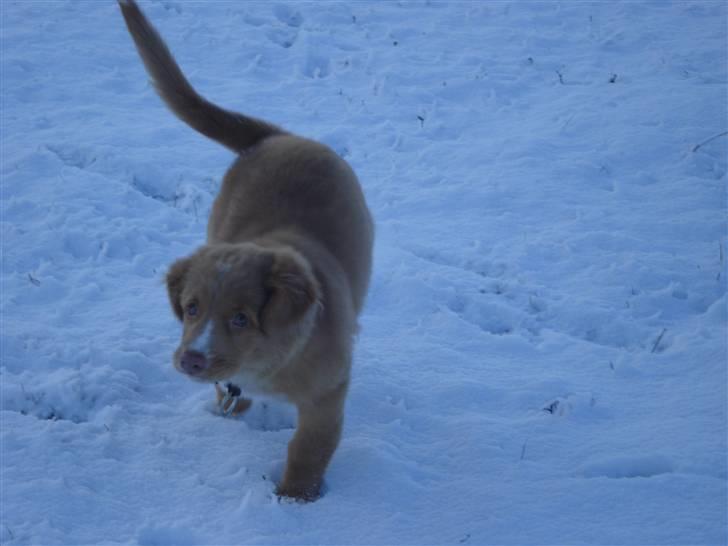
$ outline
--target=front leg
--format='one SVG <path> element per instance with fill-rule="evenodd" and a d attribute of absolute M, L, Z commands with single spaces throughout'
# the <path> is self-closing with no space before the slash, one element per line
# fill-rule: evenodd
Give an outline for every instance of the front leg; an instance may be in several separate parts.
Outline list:
<path fill-rule="evenodd" d="M 288 447 L 288 457 L 284 477 L 277 489 L 276 494 L 305 501 L 314 501 L 320 496 L 325 470 L 339 442 L 343 421 L 343 407 L 348 385 L 344 384 L 322 397 L 298 406 L 298 424 L 296 432 Z"/>

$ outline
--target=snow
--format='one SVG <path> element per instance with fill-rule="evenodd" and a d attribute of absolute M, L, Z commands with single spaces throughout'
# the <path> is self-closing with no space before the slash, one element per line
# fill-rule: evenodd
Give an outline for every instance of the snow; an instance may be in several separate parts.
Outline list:
<path fill-rule="evenodd" d="M 165 268 L 203 243 L 209 207 L 232 155 L 178 122 L 154 95 L 114 2 L 2 2 L 1 62 L 2 290 L 0 541 L 4 544 L 725 544 L 727 540 L 726 346 L 726 144 L 727 114 L 727 11 L 725 2 L 415 2 L 257 3 L 146 1 L 142 5 L 199 91 L 218 104 L 260 117 L 330 144 L 358 173 L 377 224 L 374 276 L 358 342 L 342 441 L 328 472 L 324 498 L 307 505 L 278 500 L 273 493 L 295 422 L 289 409 L 258 403 L 242 419 L 224 419 L 213 410 L 214 389 L 186 380 L 170 363 L 180 330 L 165 298 Z"/>

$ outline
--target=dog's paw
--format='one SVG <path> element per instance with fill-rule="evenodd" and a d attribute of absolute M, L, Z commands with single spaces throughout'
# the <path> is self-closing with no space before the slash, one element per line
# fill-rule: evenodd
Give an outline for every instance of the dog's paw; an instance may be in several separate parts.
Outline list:
<path fill-rule="evenodd" d="M 220 414 L 226 417 L 240 415 L 250 408 L 252 403 L 249 399 L 242 397 L 240 389 L 236 386 L 228 383 L 223 389 L 217 382 L 215 386 L 216 391 L 217 407 Z"/>
<path fill-rule="evenodd" d="M 285 498 L 304 503 L 307 502 L 313 502 L 319 499 L 322 495 L 322 490 L 321 483 L 309 484 L 291 484 L 281 483 L 276 489 L 275 494 L 281 499 Z"/>

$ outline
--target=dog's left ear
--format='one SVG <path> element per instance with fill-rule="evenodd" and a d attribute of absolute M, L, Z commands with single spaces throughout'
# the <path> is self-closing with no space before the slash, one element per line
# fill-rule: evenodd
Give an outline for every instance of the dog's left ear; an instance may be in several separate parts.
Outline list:
<path fill-rule="evenodd" d="M 289 325 L 302 318 L 308 309 L 320 300 L 321 293 L 319 285 L 314 276 L 310 266 L 304 258 L 287 252 L 280 252 L 275 255 L 269 272 L 265 280 L 265 288 L 268 293 L 266 302 L 263 307 L 261 314 L 261 322 L 264 329 Z"/>
<path fill-rule="evenodd" d="M 183 258 L 173 263 L 166 276 L 166 281 L 169 299 L 173 310 L 178 319 L 182 322 L 184 313 L 181 302 L 181 296 L 186 280 L 186 276 L 191 264 L 192 258 Z"/>

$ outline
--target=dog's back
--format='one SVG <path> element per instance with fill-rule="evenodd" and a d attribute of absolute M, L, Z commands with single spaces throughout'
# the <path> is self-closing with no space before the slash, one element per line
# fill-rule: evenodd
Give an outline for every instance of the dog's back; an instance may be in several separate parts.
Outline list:
<path fill-rule="evenodd" d="M 360 187 L 354 174 L 347 164 L 327 147 L 312 141 L 289 135 L 268 137 L 249 153 L 237 159 L 224 178 L 221 190 L 214 204 L 208 228 L 208 242 L 232 242 L 256 238 L 270 234 L 279 240 L 298 246 L 316 241 L 337 259 L 349 282 L 355 311 L 359 313 L 366 293 L 371 265 L 371 251 L 373 235 L 372 223 Z"/>
<path fill-rule="evenodd" d="M 373 242 L 373 224 L 358 181 L 346 162 L 326 146 L 288 133 L 272 124 L 218 107 L 199 95 L 188 82 L 162 39 L 133 0 L 124 0 L 119 2 L 128 28 L 157 91 L 173 113 L 196 130 L 241 155 L 226 174 L 219 194 L 214 204 L 208 227 L 208 243 L 233 242 L 255 238 L 274 232 L 276 237 L 287 239 L 308 235 L 325 247 L 339 263 L 347 277 L 355 310 L 360 311 L 367 290 L 371 267 L 371 250 Z"/>

